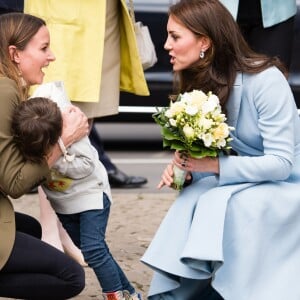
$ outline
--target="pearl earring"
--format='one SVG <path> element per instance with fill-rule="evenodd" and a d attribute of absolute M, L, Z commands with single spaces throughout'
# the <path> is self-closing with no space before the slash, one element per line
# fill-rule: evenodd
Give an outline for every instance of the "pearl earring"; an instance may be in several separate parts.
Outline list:
<path fill-rule="evenodd" d="M 206 53 L 202 50 L 201 49 L 199 57 L 202 59 L 204 58 L 205 54 Z"/>

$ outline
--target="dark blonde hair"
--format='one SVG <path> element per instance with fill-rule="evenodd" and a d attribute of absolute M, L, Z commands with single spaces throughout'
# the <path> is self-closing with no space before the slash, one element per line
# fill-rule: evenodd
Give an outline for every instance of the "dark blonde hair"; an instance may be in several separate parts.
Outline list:
<path fill-rule="evenodd" d="M 237 72 L 256 73 L 261 71 L 271 66 L 277 66 L 280 70 L 285 71 L 283 64 L 275 57 L 269 57 L 252 51 L 245 40 L 237 24 L 228 10 L 217 0 L 182 0 L 170 7 L 169 14 L 191 31 L 198 37 L 205 36 L 210 40 L 211 46 L 206 52 L 204 58 L 199 60 L 189 68 L 175 73 L 176 83 L 179 84 L 175 92 L 179 93 L 196 89 L 201 89 L 205 92 L 211 91 L 219 96 L 222 107 L 225 104 L 229 96 L 230 90 L 234 83 Z"/>
<path fill-rule="evenodd" d="M 21 13 L 8 13 L 0 16 L 0 75 L 7 77 L 15 81 L 20 91 L 20 94 L 24 100 L 28 95 L 28 87 L 23 87 L 22 82 L 17 65 L 12 59 L 9 53 L 9 46 L 13 45 L 20 50 L 24 50 L 28 43 L 41 27 L 46 25 L 45 21 L 35 16 L 27 14 Z"/>
<path fill-rule="evenodd" d="M 40 97 L 36 97 L 25 101 L 23 101 L 17 106 L 13 115 L 12 124 L 12 131 L 14 136 L 14 140 L 26 160 L 39 163 L 43 161 L 47 155 L 49 155 L 53 147 L 57 142 L 62 132 L 63 121 L 61 112 L 56 103 L 47 98 Z"/>

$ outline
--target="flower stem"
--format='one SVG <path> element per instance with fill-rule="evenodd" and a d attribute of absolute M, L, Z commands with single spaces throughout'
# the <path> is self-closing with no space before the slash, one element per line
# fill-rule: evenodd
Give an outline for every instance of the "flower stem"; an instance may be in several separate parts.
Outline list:
<path fill-rule="evenodd" d="M 173 168 L 174 174 L 172 186 L 175 189 L 179 191 L 181 191 L 183 187 L 186 177 L 187 171 L 182 169 L 181 169 L 175 165 L 174 166 Z"/>

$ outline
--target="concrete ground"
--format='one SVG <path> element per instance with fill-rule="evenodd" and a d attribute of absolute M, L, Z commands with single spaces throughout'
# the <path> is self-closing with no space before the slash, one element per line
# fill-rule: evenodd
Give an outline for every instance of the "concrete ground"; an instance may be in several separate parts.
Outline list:
<path fill-rule="evenodd" d="M 116 193 L 112 190 L 114 204 L 113 202 L 107 233 L 107 241 L 111 251 L 115 258 L 123 269 L 129 279 L 136 288 L 142 294 L 145 300 L 152 275 L 152 271 L 139 261 L 145 251 L 151 240 L 162 219 L 169 207 L 176 197 L 176 193 L 144 193 L 139 191 L 139 189 L 134 189 L 129 193 Z M 74 300 L 101 299 L 101 289 L 92 269 L 85 267 L 86 277 L 86 286 L 82 293 L 74 298 Z M 39 206 L 37 194 L 29 194 L 13 201 L 16 210 L 27 213 L 39 219 Z M 0 299 L 9 299 L 4 297 Z"/>

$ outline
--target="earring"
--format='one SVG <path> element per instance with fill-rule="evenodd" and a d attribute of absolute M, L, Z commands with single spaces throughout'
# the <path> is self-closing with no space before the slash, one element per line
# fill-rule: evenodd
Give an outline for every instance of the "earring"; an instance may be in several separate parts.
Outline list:
<path fill-rule="evenodd" d="M 18 74 L 20 81 L 22 87 L 25 87 L 27 85 L 26 82 L 23 77 L 21 71 L 19 71 Z"/>
<path fill-rule="evenodd" d="M 202 50 L 201 49 L 199 57 L 202 59 L 204 58 L 205 54 L 206 53 Z"/>

